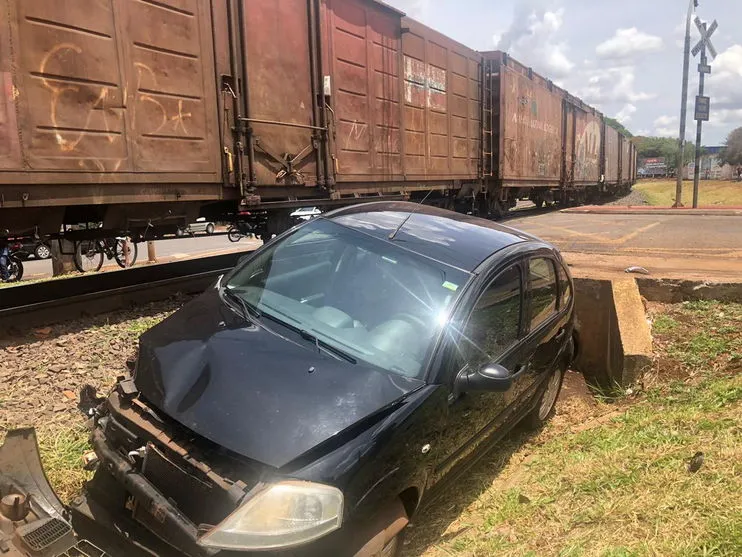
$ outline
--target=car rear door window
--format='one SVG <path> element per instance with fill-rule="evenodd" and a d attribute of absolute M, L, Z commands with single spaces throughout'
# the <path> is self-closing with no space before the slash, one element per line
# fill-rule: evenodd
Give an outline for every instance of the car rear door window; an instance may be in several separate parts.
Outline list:
<path fill-rule="evenodd" d="M 556 311 L 558 294 L 555 267 L 553 261 L 548 258 L 532 258 L 529 263 L 530 315 L 530 322 L 531 330 L 535 329 L 545 321 Z"/>
<path fill-rule="evenodd" d="M 520 329 L 522 296 L 521 273 L 518 266 L 513 266 L 498 275 L 480 296 L 470 316 L 466 329 L 466 335 L 468 347 L 467 361 L 471 365 L 477 365 L 489 361 L 494 361 L 518 340 Z"/>

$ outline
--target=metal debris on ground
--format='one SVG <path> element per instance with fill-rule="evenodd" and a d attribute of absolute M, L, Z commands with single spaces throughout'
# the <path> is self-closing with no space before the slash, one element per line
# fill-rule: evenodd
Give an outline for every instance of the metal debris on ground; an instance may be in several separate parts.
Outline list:
<path fill-rule="evenodd" d="M 652 274 L 646 268 L 638 266 L 631 266 L 625 269 L 626 274 L 627 273 L 634 273 L 647 275 Z"/>

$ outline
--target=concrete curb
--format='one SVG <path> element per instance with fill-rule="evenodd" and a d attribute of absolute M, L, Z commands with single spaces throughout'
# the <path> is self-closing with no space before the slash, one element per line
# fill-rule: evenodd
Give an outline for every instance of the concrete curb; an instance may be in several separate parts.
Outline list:
<path fill-rule="evenodd" d="M 580 214 L 600 214 L 623 215 L 652 215 L 685 216 L 689 215 L 700 216 L 742 216 L 742 208 L 735 207 L 715 208 L 700 208 L 696 209 L 688 208 L 682 208 L 631 206 L 583 206 L 564 209 L 559 212 L 563 213 Z"/>

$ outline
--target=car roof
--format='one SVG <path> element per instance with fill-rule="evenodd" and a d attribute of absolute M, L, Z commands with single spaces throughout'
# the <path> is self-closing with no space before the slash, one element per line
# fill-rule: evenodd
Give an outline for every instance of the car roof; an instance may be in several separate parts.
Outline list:
<path fill-rule="evenodd" d="M 386 241 L 390 241 L 412 251 L 455 267 L 471 272 L 493 254 L 509 246 L 526 242 L 536 242 L 540 248 L 545 245 L 542 241 L 526 233 L 485 219 L 424 205 L 408 202 L 372 202 L 339 209 L 325 214 L 321 217 Z M 390 236 L 404 221 L 404 224 L 391 241 Z"/>

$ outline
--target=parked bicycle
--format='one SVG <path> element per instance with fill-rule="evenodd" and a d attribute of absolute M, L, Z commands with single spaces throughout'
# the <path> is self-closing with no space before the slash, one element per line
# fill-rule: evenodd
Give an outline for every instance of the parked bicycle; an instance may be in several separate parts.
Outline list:
<path fill-rule="evenodd" d="M 101 270 L 105 257 L 108 261 L 112 259 L 122 268 L 133 266 L 137 260 L 138 250 L 137 244 L 126 238 L 120 237 L 115 238 L 111 238 L 80 241 L 76 243 L 74 261 L 76 268 L 82 273 Z"/>

